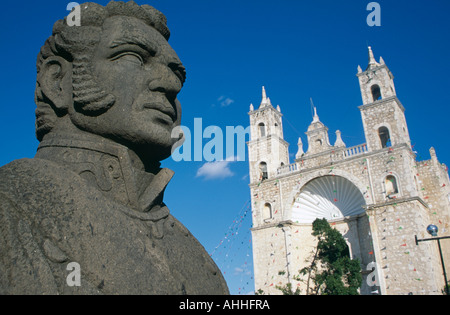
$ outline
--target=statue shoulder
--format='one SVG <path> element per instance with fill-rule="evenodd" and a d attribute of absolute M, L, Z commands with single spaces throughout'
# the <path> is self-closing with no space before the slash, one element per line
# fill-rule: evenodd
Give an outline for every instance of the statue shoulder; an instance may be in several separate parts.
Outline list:
<path fill-rule="evenodd" d="M 0 168 L 0 182 L 2 183 L 8 180 L 19 181 L 29 177 L 46 176 L 52 176 L 56 175 L 55 170 L 59 169 L 64 170 L 64 168 L 54 162 L 47 160 L 35 158 L 24 158 L 22 159 L 15 160 L 1 167 Z"/>
<path fill-rule="evenodd" d="M 33 191 L 33 187 L 40 187 L 40 190 L 47 188 L 51 189 L 51 183 L 56 183 L 67 180 L 78 175 L 60 165 L 48 160 L 34 158 L 34 159 L 25 158 L 21 159 L 15 160 L 1 167 L 0 168 L 0 191 L 7 195 L 11 195 L 12 200 L 16 200 L 17 196 L 22 196 L 22 192 L 28 191 Z"/>
<path fill-rule="evenodd" d="M 197 294 L 202 294 L 229 295 L 229 290 L 227 284 L 220 270 L 203 246 L 189 230 L 180 222 L 172 216 L 171 217 L 174 226 L 176 243 L 182 246 L 177 247 L 177 251 L 181 253 L 183 260 L 182 264 L 190 284 L 190 289 Z"/>

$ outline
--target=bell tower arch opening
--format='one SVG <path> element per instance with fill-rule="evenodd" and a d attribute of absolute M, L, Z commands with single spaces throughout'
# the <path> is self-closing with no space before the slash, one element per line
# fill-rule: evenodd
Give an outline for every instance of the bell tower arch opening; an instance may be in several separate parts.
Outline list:
<path fill-rule="evenodd" d="M 381 146 L 382 148 L 386 148 L 391 146 L 391 141 L 389 129 L 387 127 L 383 126 L 378 129 L 378 134 L 381 142 Z"/>
<path fill-rule="evenodd" d="M 258 127 L 259 133 L 259 137 L 261 137 L 261 138 L 266 136 L 266 131 L 265 124 L 263 123 L 259 123 Z"/>
<path fill-rule="evenodd" d="M 374 102 L 382 99 L 381 89 L 380 89 L 379 85 L 376 84 L 372 86 L 371 89 L 373 101 Z"/>
<path fill-rule="evenodd" d="M 265 162 L 261 162 L 259 165 L 260 175 L 260 179 L 261 181 L 266 180 L 269 178 L 268 175 L 267 163 Z"/>

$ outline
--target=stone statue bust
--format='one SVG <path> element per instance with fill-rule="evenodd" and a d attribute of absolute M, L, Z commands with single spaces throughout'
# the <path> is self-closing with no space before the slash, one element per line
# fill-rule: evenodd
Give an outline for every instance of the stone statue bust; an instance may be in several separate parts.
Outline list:
<path fill-rule="evenodd" d="M 36 113 L 36 134 L 40 144 L 35 158 L 16 160 L 0 169 L 0 294 L 228 294 L 228 289 L 220 271 L 201 245 L 184 226 L 172 216 L 163 201 L 164 191 L 174 172 L 160 168 L 160 161 L 169 157 L 176 139 L 171 138 L 172 129 L 180 124 L 181 108 L 177 98 L 186 77 L 185 68 L 168 42 L 170 35 L 165 16 L 151 6 L 131 2 L 110 2 L 106 7 L 91 2 L 80 5 L 81 26 L 69 26 L 66 19 L 55 22 L 52 36 L 46 41 L 37 58 Z M 79 269 L 79 283 L 68 281 L 74 262 Z"/>

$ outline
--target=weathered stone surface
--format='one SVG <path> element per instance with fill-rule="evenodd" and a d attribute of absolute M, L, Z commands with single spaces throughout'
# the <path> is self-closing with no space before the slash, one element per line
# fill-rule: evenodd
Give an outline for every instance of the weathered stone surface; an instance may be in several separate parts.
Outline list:
<path fill-rule="evenodd" d="M 18 160 L 0 168 L 0 294 L 228 294 L 228 288 L 219 270 L 202 246 L 188 230 L 172 216 L 163 201 L 164 191 L 174 172 L 160 168 L 160 161 L 170 156 L 172 145 L 180 139 L 171 139 L 172 129 L 180 124 L 181 108 L 177 98 L 185 79 L 185 69 L 168 43 L 169 33 L 164 15 L 148 5 L 139 6 L 135 3 L 111 2 L 105 7 L 92 3 L 81 4 L 81 26 L 68 26 L 65 20 L 56 22 L 52 35 L 42 48 L 37 60 L 36 117 L 36 133 L 40 144 L 35 158 Z M 79 265 L 80 283 L 72 280 L 72 262 Z"/>

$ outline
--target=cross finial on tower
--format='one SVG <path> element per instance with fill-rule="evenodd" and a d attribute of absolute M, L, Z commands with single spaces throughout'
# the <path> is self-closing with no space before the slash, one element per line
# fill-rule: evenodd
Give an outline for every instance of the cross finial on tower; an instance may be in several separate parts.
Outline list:
<path fill-rule="evenodd" d="M 318 116 L 316 107 L 314 107 L 314 111 L 313 122 L 319 122 L 320 120 L 319 121 L 319 116 Z"/>
<path fill-rule="evenodd" d="M 270 97 L 269 99 L 267 96 L 266 91 L 264 85 L 262 88 L 262 99 L 260 107 L 263 107 L 271 105 Z"/>
<path fill-rule="evenodd" d="M 313 112 L 313 122 L 319 122 L 319 117 L 317 113 L 317 109 L 314 104 L 312 98 L 310 98 L 311 106 L 313 110 L 314 114 Z"/>
<path fill-rule="evenodd" d="M 369 63 L 376 63 L 376 60 L 375 60 L 373 52 L 371 46 L 368 46 L 369 56 Z"/>
<path fill-rule="evenodd" d="M 371 47 L 372 46 L 368 46 L 369 59 L 369 63 L 368 68 L 370 68 L 370 67 L 379 65 L 379 64 L 376 60 L 374 56 L 374 54 Z"/>

